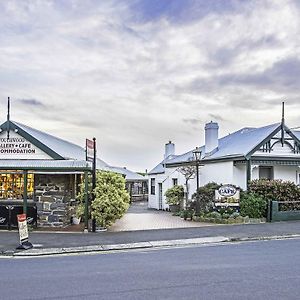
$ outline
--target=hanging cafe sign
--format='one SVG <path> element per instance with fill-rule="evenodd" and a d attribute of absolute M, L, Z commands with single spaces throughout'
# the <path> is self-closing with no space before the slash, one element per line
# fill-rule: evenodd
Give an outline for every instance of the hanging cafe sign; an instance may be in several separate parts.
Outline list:
<path fill-rule="evenodd" d="M 35 154 L 37 150 L 33 148 L 31 143 L 27 143 L 29 142 L 24 138 L 20 138 L 16 137 L 18 138 L 0 138 L 0 154 Z"/>

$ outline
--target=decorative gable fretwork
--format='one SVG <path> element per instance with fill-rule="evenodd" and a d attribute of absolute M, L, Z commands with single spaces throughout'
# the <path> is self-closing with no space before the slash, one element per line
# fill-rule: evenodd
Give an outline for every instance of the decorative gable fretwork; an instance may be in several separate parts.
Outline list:
<path fill-rule="evenodd" d="M 279 132 L 275 135 L 268 141 L 259 148 L 255 153 L 255 155 L 268 154 L 266 155 L 270 154 L 275 156 L 300 154 L 300 145 L 298 141 L 291 135 L 286 131 L 284 131 L 284 138 L 282 138 L 282 136 L 281 132 Z"/>

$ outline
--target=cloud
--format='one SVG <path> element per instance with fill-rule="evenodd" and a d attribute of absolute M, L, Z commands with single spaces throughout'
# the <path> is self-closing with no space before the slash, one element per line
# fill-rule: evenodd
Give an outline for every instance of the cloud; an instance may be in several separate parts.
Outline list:
<path fill-rule="evenodd" d="M 47 106 L 42 102 L 38 100 L 34 99 L 16 99 L 15 102 L 25 105 L 39 107 L 43 107 L 43 108 Z"/>
<path fill-rule="evenodd" d="M 169 140 L 175 141 L 178 153 L 186 151 L 203 142 L 203 124 L 213 118 L 219 122 L 221 134 L 247 126 L 257 126 L 277 122 L 280 118 L 280 102 L 286 99 L 286 112 L 292 122 L 299 125 L 299 79 L 300 41 L 299 6 L 297 1 L 195 1 L 189 0 L 157 1 L 151 0 L 135 1 L 21 1 L 10 1 L 0 2 L 0 100 L 0 111 L 5 111 L 7 95 L 16 101 L 11 110 L 15 120 L 62 137 L 71 141 L 81 143 L 87 137 L 96 136 L 99 143 L 99 155 L 110 163 L 136 169 L 149 169 L 162 157 L 163 145 Z"/>

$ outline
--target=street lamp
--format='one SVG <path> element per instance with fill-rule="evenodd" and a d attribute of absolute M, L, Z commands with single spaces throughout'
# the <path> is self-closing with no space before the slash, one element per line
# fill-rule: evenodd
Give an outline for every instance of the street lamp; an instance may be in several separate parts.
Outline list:
<path fill-rule="evenodd" d="M 196 164 L 196 188 L 197 186 L 196 195 L 196 214 L 199 214 L 200 212 L 199 193 L 198 195 L 199 185 L 199 166 L 201 158 L 201 151 L 199 147 L 195 147 L 197 148 L 193 151 L 193 157 Z"/>

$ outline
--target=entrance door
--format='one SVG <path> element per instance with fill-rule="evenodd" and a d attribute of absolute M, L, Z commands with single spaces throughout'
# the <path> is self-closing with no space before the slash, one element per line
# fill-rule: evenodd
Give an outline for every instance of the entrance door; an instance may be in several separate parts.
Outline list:
<path fill-rule="evenodd" d="M 158 202 L 159 206 L 159 210 L 162 210 L 163 209 L 162 202 L 162 183 L 158 183 L 159 197 L 159 204 Z"/>

